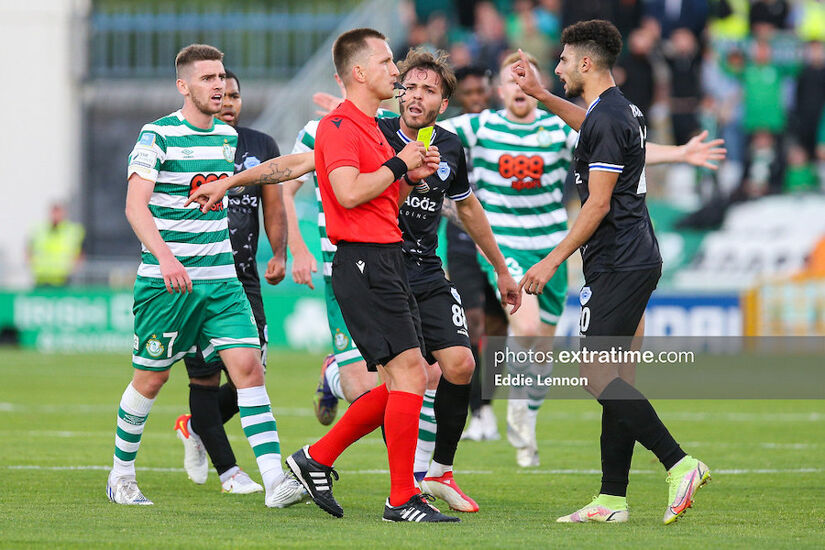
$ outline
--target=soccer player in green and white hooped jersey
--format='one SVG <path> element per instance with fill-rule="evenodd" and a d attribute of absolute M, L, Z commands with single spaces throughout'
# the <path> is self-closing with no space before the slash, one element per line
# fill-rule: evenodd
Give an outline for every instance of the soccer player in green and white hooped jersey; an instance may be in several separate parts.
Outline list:
<path fill-rule="evenodd" d="M 562 200 L 562 193 L 577 135 L 559 117 L 537 109 L 537 101 L 523 93 L 506 69 L 519 58 L 511 55 L 503 61 L 498 92 L 506 108 L 499 111 L 487 110 L 477 114 L 465 114 L 438 123 L 457 134 L 468 151 L 478 198 L 487 214 L 491 227 L 513 277 L 518 280 L 530 266 L 550 252 L 566 236 L 567 216 Z M 563 264 L 540 297 L 525 296 L 520 310 L 509 318 L 512 334 L 517 337 L 530 338 L 543 337 L 542 344 L 547 346 L 563 310 L 567 289 L 567 271 Z M 508 400 L 508 439 L 517 449 L 517 461 L 520 466 L 539 465 L 535 433 L 535 419 L 546 389 L 533 387 L 528 392 L 529 401 L 512 399 Z M 495 274 L 487 262 L 482 263 L 495 289 Z M 537 72 L 538 63 L 532 59 Z"/>
<path fill-rule="evenodd" d="M 143 127 L 129 159 L 126 216 L 144 248 L 134 291 L 135 335 L 133 357 L 133 378 L 122 396 L 118 413 L 113 466 L 107 481 L 107 497 L 114 503 L 132 505 L 152 505 L 136 485 L 135 461 L 146 419 L 172 365 L 200 346 L 207 361 L 219 354 L 236 386 L 242 426 L 256 456 L 266 490 L 266 506 L 282 507 L 301 500 L 303 491 L 299 483 L 282 471 L 278 434 L 264 382 L 257 331 L 248 301 L 236 276 L 229 237 L 225 200 L 206 212 L 184 204 L 192 190 L 205 183 L 231 176 L 238 135 L 232 127 L 213 117 L 220 111 L 225 87 L 225 73 L 222 62 L 223 54 L 211 45 L 193 44 L 180 51 L 175 60 L 178 91 L 185 97 L 182 109 Z"/>
<path fill-rule="evenodd" d="M 487 213 L 493 231 L 514 277 L 520 279 L 529 268 L 547 255 L 567 234 L 567 216 L 562 201 L 562 189 L 578 136 L 562 119 L 537 108 L 537 100 L 523 92 L 512 74 L 511 67 L 522 60 L 518 52 L 502 61 L 499 94 L 505 106 L 504 110 L 462 115 L 438 123 L 458 134 L 469 153 L 478 198 Z M 518 337 L 544 337 L 540 342 L 546 347 L 550 342 L 563 309 L 567 286 L 567 269 L 563 262 L 541 294 L 524 296 L 520 311 L 509 318 L 512 334 Z M 508 439 L 517 449 L 517 462 L 522 466 L 539 465 L 535 433 L 536 414 L 547 390 L 535 387 L 527 389 L 527 400 L 508 400 Z M 723 159 L 725 151 L 719 147 L 721 140 L 704 141 L 708 133 L 703 133 L 681 146 L 664 146 L 648 142 L 646 150 L 646 163 L 686 162 L 700 167 L 715 168 L 709 161 Z M 522 64 L 531 66 L 536 78 L 541 79 L 536 59 L 525 52 Z M 529 339 L 521 344 L 531 345 Z"/>

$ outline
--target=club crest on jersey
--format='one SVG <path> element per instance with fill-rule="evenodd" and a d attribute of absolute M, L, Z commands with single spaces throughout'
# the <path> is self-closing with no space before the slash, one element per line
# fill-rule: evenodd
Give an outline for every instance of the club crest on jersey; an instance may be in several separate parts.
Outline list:
<path fill-rule="evenodd" d="M 225 139 L 222 149 L 224 159 L 228 162 L 234 162 L 234 152 L 233 148 L 229 145 L 228 140 Z"/>
<path fill-rule="evenodd" d="M 145 147 L 152 147 L 155 143 L 155 134 L 151 132 L 144 132 L 140 137 L 138 141 L 138 145 Z"/>
<path fill-rule="evenodd" d="M 538 131 L 536 135 L 538 144 L 542 147 L 546 147 L 550 146 L 552 142 L 552 138 L 551 133 L 547 130 L 541 126 Z"/>
<path fill-rule="evenodd" d="M 337 329 L 334 338 L 334 343 L 336 350 L 341 351 L 345 350 L 349 344 L 349 338 L 344 333 L 339 330 L 341 329 Z"/>
<path fill-rule="evenodd" d="M 441 161 L 436 172 L 438 176 L 442 181 L 446 181 L 447 177 L 450 175 L 451 171 L 450 167 L 446 161 Z"/>
<path fill-rule="evenodd" d="M 244 169 L 249 169 L 259 165 L 261 162 L 258 158 L 254 156 L 250 156 L 243 161 L 243 165 Z"/>
<path fill-rule="evenodd" d="M 148 354 L 151 356 L 156 358 L 161 356 L 164 351 L 164 347 L 162 343 L 153 335 L 147 342 L 145 347 Z"/>
<path fill-rule="evenodd" d="M 581 289 L 580 294 L 580 303 L 582 306 L 586 305 L 590 298 L 591 298 L 592 294 L 591 290 L 589 286 L 586 286 Z"/>
<path fill-rule="evenodd" d="M 453 296 L 459 305 L 463 304 L 462 303 L 460 295 L 457 290 L 458 289 L 452 288 L 451 287 L 451 292 Z"/>

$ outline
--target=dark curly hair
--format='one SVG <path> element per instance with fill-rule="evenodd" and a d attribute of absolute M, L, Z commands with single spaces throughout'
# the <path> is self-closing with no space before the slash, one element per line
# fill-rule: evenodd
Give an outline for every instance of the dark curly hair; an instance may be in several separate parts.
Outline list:
<path fill-rule="evenodd" d="M 561 43 L 572 45 L 593 59 L 595 63 L 603 68 L 612 68 L 622 48 L 622 40 L 620 32 L 611 22 L 604 20 L 590 20 L 579 22 L 565 28 L 561 36 Z"/>

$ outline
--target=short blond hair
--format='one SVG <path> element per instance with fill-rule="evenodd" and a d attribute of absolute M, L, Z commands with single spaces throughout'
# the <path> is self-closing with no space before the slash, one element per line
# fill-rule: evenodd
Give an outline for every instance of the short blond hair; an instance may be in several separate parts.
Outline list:
<path fill-rule="evenodd" d="M 517 62 L 521 59 L 520 55 L 518 51 L 512 53 L 505 57 L 501 64 L 500 69 L 500 73 L 504 71 L 508 67 L 513 64 Z M 541 70 L 538 60 L 531 54 L 527 52 L 523 52 L 525 56 L 529 63 L 533 65 L 540 73 Z"/>

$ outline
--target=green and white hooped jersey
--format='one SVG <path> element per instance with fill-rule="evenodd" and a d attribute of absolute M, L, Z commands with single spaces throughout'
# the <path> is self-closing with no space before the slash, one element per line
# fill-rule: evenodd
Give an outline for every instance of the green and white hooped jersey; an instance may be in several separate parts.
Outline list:
<path fill-rule="evenodd" d="M 184 204 L 193 189 L 205 183 L 231 176 L 234 171 L 234 157 L 237 144 L 237 134 L 234 128 L 215 118 L 211 129 L 200 129 L 187 122 L 179 110 L 142 127 L 136 144 L 129 157 L 127 178 L 133 173 L 156 183 L 148 206 L 161 236 L 176 257 L 186 269 L 193 283 L 225 281 L 237 278 L 229 236 L 226 210 L 227 198 L 203 214 L 196 203 L 184 208 Z M 141 262 L 137 273 L 138 277 L 162 279 L 158 261 L 143 245 Z"/>
<path fill-rule="evenodd" d="M 469 154 L 469 161 L 472 166 L 472 180 L 477 189 L 476 194 L 485 211 L 498 244 L 502 248 L 548 252 L 562 240 L 567 232 L 567 215 L 562 200 L 563 188 L 578 135 L 557 116 L 541 110 L 536 110 L 536 120 L 531 123 L 516 123 L 505 118 L 505 111 L 486 110 L 480 113 L 462 115 L 437 123 L 458 135 Z"/>
<path fill-rule="evenodd" d="M 297 178 L 298 181 L 305 182 L 311 177 L 314 184 L 314 189 L 318 210 L 318 226 L 321 243 L 323 266 L 323 275 L 327 283 L 330 281 L 332 269 L 332 262 L 336 248 L 329 239 L 326 232 L 325 219 L 317 177 L 315 171 L 311 171 Z M 299 133 L 291 153 L 302 153 L 314 151 L 316 133 L 320 120 L 312 120 L 307 123 Z"/>
<path fill-rule="evenodd" d="M 314 189 L 318 210 L 318 226 L 321 243 L 323 266 L 323 275 L 326 282 L 330 282 L 332 271 L 332 261 L 337 248 L 328 238 L 325 225 L 325 217 L 316 173 L 311 171 L 295 179 L 303 183 L 312 178 L 314 185 Z M 291 153 L 302 153 L 314 151 L 315 141 L 317 130 L 320 120 L 312 120 L 307 123 L 299 133 Z M 387 118 L 398 117 L 396 113 L 380 108 L 377 113 L 377 118 Z"/>

